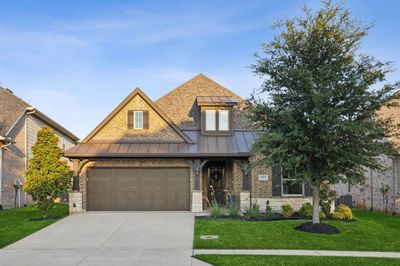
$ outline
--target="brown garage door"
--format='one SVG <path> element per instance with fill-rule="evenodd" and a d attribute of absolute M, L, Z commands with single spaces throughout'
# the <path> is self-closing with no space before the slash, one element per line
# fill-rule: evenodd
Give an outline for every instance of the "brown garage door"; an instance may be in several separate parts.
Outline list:
<path fill-rule="evenodd" d="M 172 211 L 179 210 L 189 210 L 189 168 L 90 168 L 88 178 L 88 210 L 97 211 L 161 211 L 168 210 Z"/>

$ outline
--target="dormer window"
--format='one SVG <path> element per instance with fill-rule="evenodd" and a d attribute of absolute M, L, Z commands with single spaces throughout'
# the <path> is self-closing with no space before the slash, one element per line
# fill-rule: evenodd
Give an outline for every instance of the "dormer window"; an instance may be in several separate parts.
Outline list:
<path fill-rule="evenodd" d="M 219 114 L 218 119 L 218 126 L 219 131 L 229 131 L 230 127 L 229 122 L 229 110 L 219 110 L 218 113 Z"/>

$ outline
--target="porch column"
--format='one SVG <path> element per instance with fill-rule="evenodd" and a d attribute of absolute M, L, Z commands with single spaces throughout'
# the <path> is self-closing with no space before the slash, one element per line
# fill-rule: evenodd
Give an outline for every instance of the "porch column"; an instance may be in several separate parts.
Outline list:
<path fill-rule="evenodd" d="M 247 160 L 243 160 L 240 166 L 243 176 L 242 186 L 242 190 L 240 193 L 240 207 L 242 210 L 249 209 L 251 205 L 251 165 L 249 161 Z"/>
<path fill-rule="evenodd" d="M 72 188 L 70 192 L 69 193 L 69 209 L 71 214 L 74 213 L 78 213 L 83 212 L 83 195 L 81 191 L 80 193 L 80 180 L 79 175 L 81 171 L 85 164 L 89 162 L 89 160 L 74 160 L 73 163 L 74 174 L 72 182 Z"/>
<path fill-rule="evenodd" d="M 204 165 L 208 160 L 195 159 L 188 162 L 191 164 L 193 173 L 194 173 L 194 189 L 192 193 L 192 202 L 191 211 L 194 212 L 202 212 L 203 210 L 203 198 L 201 184 L 202 168 Z"/>

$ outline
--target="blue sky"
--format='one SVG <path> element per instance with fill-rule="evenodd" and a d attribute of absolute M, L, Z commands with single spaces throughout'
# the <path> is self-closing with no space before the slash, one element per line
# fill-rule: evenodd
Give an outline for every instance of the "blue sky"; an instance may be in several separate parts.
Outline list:
<path fill-rule="evenodd" d="M 124 98 L 138 85 L 151 99 L 156 99 L 200 72 L 214 79 L 243 97 L 247 97 L 260 84 L 260 80 L 252 74 L 249 67 L 254 61 L 253 53 L 260 50 L 260 44 L 272 40 L 274 33 L 270 25 L 280 18 L 290 17 L 300 14 L 300 6 L 306 3 L 312 8 L 316 8 L 321 4 L 317 1 L 290 0 L 238 1 L 97 1 L 25 0 L 0 0 L 0 85 L 12 89 L 15 94 L 35 106 L 82 138 L 88 133 Z M 375 26 L 364 41 L 363 50 L 384 61 L 394 61 L 395 69 L 400 67 L 400 0 L 352 0 L 344 2 L 356 17 L 366 23 L 374 22 Z M 398 69 L 388 77 L 390 81 L 400 80 L 400 73 Z"/>

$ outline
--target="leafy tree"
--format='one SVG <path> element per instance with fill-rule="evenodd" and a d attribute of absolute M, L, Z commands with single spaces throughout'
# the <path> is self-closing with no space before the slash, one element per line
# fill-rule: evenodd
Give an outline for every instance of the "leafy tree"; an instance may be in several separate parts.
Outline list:
<path fill-rule="evenodd" d="M 273 28 L 281 30 L 270 42 L 263 44 L 263 53 L 257 55 L 257 62 L 253 67 L 254 72 L 263 78 L 263 85 L 249 100 L 250 118 L 261 132 L 255 147 L 263 156 L 260 163 L 273 167 L 277 166 L 296 173 L 295 180 L 310 184 L 313 190 L 313 224 L 319 223 L 320 186 L 324 181 L 333 184 L 341 181 L 353 184 L 364 181 L 364 168 L 383 169 L 376 156 L 391 153 L 393 147 L 385 139 L 393 135 L 397 127 L 390 117 L 384 118 L 376 115 L 378 110 L 383 106 L 390 108 L 397 107 L 395 90 L 399 88 L 400 83 L 388 84 L 385 78 L 386 74 L 392 71 L 390 63 L 383 63 L 370 56 L 360 52 L 361 41 L 367 34 L 370 28 L 352 17 L 349 11 L 344 8 L 342 4 L 336 4 L 329 1 L 323 3 L 323 7 L 315 12 L 304 6 L 304 16 L 279 21 Z"/>
<path fill-rule="evenodd" d="M 61 160 L 62 150 L 58 145 L 59 139 L 55 134 L 53 130 L 47 127 L 45 127 L 37 132 L 37 141 L 32 148 L 33 157 L 29 161 L 28 169 L 25 173 L 25 178 L 24 190 L 32 196 L 33 200 L 37 202 L 37 206 L 45 216 L 48 212 L 54 205 L 54 201 L 69 191 L 71 178 L 73 173 L 68 166 L 66 160 Z"/>

